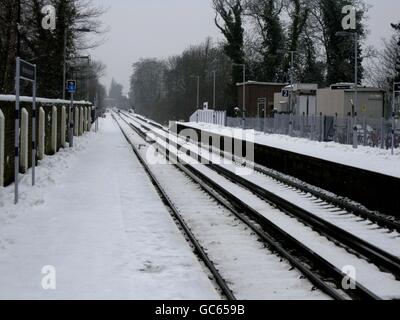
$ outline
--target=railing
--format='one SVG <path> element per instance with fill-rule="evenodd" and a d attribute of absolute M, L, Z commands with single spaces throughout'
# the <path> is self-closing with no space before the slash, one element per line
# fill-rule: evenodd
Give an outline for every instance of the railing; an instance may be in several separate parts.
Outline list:
<path fill-rule="evenodd" d="M 226 116 L 226 112 L 224 111 L 204 110 L 197 110 L 190 118 L 190 122 L 205 123 L 218 125 L 225 126 L 227 117 Z"/>
<path fill-rule="evenodd" d="M 314 116 L 298 115 L 277 114 L 273 117 L 269 118 L 246 118 L 244 122 L 242 118 L 227 118 L 227 126 L 240 128 L 251 129 L 265 133 L 287 135 L 294 137 L 304 138 L 316 141 L 323 141 L 328 142 L 333 141 L 342 144 L 353 144 L 353 138 L 355 123 L 354 118 L 350 116 L 346 117 L 313 115 Z M 358 145 L 377 147 L 384 149 L 388 149 L 392 147 L 392 133 L 393 121 L 382 118 L 374 119 L 363 117 L 357 117 L 357 127 Z M 400 144 L 400 120 L 395 120 L 395 147 L 398 148 Z"/>

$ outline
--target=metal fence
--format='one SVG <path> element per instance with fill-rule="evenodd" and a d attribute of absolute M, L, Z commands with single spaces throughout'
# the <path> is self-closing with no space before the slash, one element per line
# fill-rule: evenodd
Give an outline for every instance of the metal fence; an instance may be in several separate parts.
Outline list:
<path fill-rule="evenodd" d="M 392 147 L 392 136 L 393 120 L 379 119 L 374 119 L 363 117 L 357 117 L 357 124 L 352 116 L 347 117 L 312 115 L 313 116 L 299 115 L 276 114 L 273 118 L 247 118 L 244 120 L 240 118 L 227 118 L 227 126 L 254 130 L 272 134 L 278 134 L 304 138 L 316 141 L 323 141 L 328 142 L 333 141 L 342 144 L 353 144 L 353 136 L 356 132 L 353 128 L 357 127 L 358 144 L 361 145 L 388 149 Z M 395 129 L 395 147 L 398 148 L 400 144 L 400 121 L 396 120 L 394 125 Z"/>

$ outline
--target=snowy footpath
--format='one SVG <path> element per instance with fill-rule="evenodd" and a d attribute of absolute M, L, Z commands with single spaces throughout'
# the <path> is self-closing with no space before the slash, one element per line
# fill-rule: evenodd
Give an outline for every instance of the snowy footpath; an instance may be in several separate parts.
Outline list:
<path fill-rule="evenodd" d="M 13 186 L 0 189 L 0 299 L 219 299 L 218 295 L 204 270 L 173 221 L 115 122 L 109 116 L 100 123 L 99 134 L 89 133 L 77 140 L 74 150 L 63 150 L 53 157 L 48 157 L 40 163 L 37 172 L 38 179 L 36 188 L 30 187 L 30 173 L 21 178 L 21 199 L 17 207 L 13 205 Z"/>

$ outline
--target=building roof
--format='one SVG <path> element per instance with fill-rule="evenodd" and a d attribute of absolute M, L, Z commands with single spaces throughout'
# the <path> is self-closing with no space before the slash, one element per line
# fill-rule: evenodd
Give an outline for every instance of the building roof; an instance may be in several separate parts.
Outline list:
<path fill-rule="evenodd" d="M 378 88 L 374 87 L 360 86 L 359 84 L 357 91 L 360 92 L 377 92 L 381 93 L 386 91 L 385 90 Z M 356 90 L 353 88 L 345 88 L 333 89 L 330 87 L 326 87 L 328 88 L 322 88 L 317 90 L 323 90 L 342 91 L 349 92 L 353 92 Z"/>
<path fill-rule="evenodd" d="M 281 87 L 288 85 L 287 83 L 283 83 L 269 82 L 262 82 L 252 81 L 248 81 L 244 83 L 246 84 L 244 85 L 256 85 L 273 86 L 283 86 Z M 243 82 L 239 83 L 237 83 L 236 86 L 243 86 Z"/>
<path fill-rule="evenodd" d="M 289 85 L 285 86 L 284 89 L 289 90 L 294 89 L 294 91 L 316 91 L 318 88 L 318 84 L 304 83 L 295 83 L 297 84 Z"/>

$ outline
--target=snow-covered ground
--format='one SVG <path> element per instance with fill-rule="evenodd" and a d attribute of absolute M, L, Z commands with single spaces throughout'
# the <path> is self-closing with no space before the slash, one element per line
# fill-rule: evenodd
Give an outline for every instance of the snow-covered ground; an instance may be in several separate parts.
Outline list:
<path fill-rule="evenodd" d="M 229 210 L 222 206 L 198 185 L 191 180 L 187 175 L 170 164 L 160 164 L 166 161 L 163 154 L 159 153 L 153 155 L 158 159 L 157 164 L 150 163 L 150 168 L 199 242 L 207 251 L 208 256 L 218 267 L 219 272 L 229 284 L 237 299 L 276 300 L 321 300 L 330 299 L 327 295 L 313 287 L 312 283 L 305 279 L 299 271 L 295 269 L 284 259 L 265 247 L 264 242 L 259 238 Z M 133 144 L 142 146 L 139 151 L 144 159 L 148 160 L 149 144 L 145 148 L 145 143 L 124 121 L 119 122 Z"/>
<path fill-rule="evenodd" d="M 351 145 L 344 145 L 332 142 L 318 142 L 300 138 L 295 138 L 283 135 L 272 134 L 268 134 L 247 130 L 244 133 L 242 129 L 218 126 L 212 124 L 194 123 L 182 123 L 188 126 L 227 136 L 244 137 L 248 137 L 252 136 L 252 132 L 254 132 L 254 142 L 258 144 L 313 157 L 362 169 L 400 178 L 400 149 L 396 149 L 393 157 L 391 151 L 375 148 L 360 146 L 356 151 Z"/>
<path fill-rule="evenodd" d="M 62 150 L 57 154 L 42 161 L 37 171 L 37 187 L 30 187 L 30 174 L 22 176 L 20 204 L 13 206 L 13 187 L 0 189 L 0 299 L 218 299 L 219 297 L 207 275 L 174 223 L 116 124 L 109 117 L 100 123 L 101 130 L 98 134 L 90 133 L 78 139 L 73 150 Z M 56 290 L 43 290 L 42 285 L 43 278 L 47 279 L 42 272 L 43 266 L 54 266 L 56 273 Z"/>

